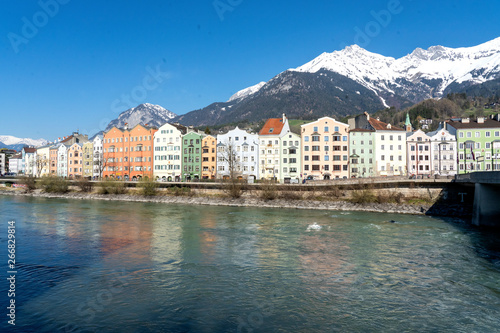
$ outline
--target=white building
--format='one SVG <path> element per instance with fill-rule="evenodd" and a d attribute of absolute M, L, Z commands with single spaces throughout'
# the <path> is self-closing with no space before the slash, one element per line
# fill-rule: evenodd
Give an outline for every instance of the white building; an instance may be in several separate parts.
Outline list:
<path fill-rule="evenodd" d="M 60 144 L 57 155 L 58 155 L 57 162 L 57 176 L 62 177 L 68 177 L 67 170 L 68 172 L 68 148 L 69 147 L 64 144 Z"/>
<path fill-rule="evenodd" d="M 154 135 L 154 151 L 153 174 L 155 178 L 163 179 L 169 181 L 180 181 L 182 177 L 182 162 L 181 158 L 182 152 L 182 136 L 187 133 L 187 128 L 179 124 L 174 124 L 166 123 L 157 130 Z"/>
<path fill-rule="evenodd" d="M 103 158 L 103 137 L 102 135 L 98 135 L 94 137 L 93 142 L 93 168 L 92 177 L 95 179 L 102 177 L 102 171 L 104 171 Z"/>
<path fill-rule="evenodd" d="M 288 120 L 284 113 L 282 118 L 272 118 L 268 119 L 262 128 L 259 133 L 259 172 L 261 179 L 273 179 L 282 182 L 284 181 L 283 169 L 282 164 L 284 158 L 287 160 L 286 164 L 288 164 L 288 157 L 281 157 L 283 154 L 287 155 L 287 152 L 283 152 L 282 138 L 286 136 L 290 131 Z M 297 149 L 293 150 L 294 154 L 297 154 Z M 300 176 L 300 167 L 297 172 Z M 285 140 L 285 144 L 287 144 L 289 140 Z M 288 167 L 286 166 L 287 173 L 288 174 Z M 288 175 L 287 179 L 290 180 Z"/>
<path fill-rule="evenodd" d="M 19 174 L 22 170 L 22 153 L 18 153 L 14 155 L 9 159 L 9 172 Z"/>
<path fill-rule="evenodd" d="M 50 174 L 49 170 L 50 166 L 50 151 L 51 145 L 48 145 L 37 148 L 35 163 L 36 175 L 41 177 Z M 38 168 L 42 168 L 39 171 Z"/>
<path fill-rule="evenodd" d="M 35 176 L 36 171 L 35 166 L 35 162 L 36 148 L 23 148 L 22 151 L 22 173 L 27 176 Z"/>
<path fill-rule="evenodd" d="M 290 131 L 286 133 L 281 137 L 280 142 L 280 159 L 281 163 L 280 176 L 280 182 L 285 183 L 293 182 L 297 183 L 300 182 L 301 164 L 301 137 L 297 134 Z"/>
<path fill-rule="evenodd" d="M 6 154 L 2 152 L 0 152 L 0 175 L 1 175 L 5 174 L 7 170 L 6 169 L 6 160 L 7 162 Z"/>
<path fill-rule="evenodd" d="M 246 179 L 252 181 L 259 178 L 259 135 L 249 133 L 237 127 L 225 134 L 217 135 L 217 178 L 226 178 L 230 177 L 231 173 L 238 178 Z M 231 164 L 233 164 L 233 170 L 231 170 Z M 231 159 L 235 163 L 230 163 Z"/>
<path fill-rule="evenodd" d="M 433 174 L 446 175 L 457 175 L 457 155 L 458 153 L 456 136 L 440 126 L 440 128 L 436 131 L 427 133 L 431 140 L 431 154 Z"/>
<path fill-rule="evenodd" d="M 362 129 L 374 131 L 373 135 L 374 141 L 374 176 L 397 176 L 406 174 L 406 131 L 402 129 L 374 118 L 365 112 L 365 113 L 354 118 L 349 119 L 349 124 L 351 129 Z"/>

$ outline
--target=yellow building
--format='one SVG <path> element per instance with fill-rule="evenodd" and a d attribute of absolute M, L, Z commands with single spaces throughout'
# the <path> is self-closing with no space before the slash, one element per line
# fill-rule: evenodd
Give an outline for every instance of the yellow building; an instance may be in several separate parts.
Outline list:
<path fill-rule="evenodd" d="M 93 170 L 93 143 L 94 142 L 91 141 L 84 143 L 82 148 L 83 158 L 82 177 L 88 178 L 92 178 Z"/>

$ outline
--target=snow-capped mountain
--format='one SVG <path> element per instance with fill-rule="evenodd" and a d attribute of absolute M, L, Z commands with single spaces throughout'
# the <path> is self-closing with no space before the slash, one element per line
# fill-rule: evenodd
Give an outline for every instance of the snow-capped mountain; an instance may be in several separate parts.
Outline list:
<path fill-rule="evenodd" d="M 204 108 L 178 116 L 173 120 L 188 125 L 201 126 L 223 124 L 245 121 L 258 121 L 286 113 L 289 118 L 312 119 L 323 116 L 343 117 L 364 112 L 375 112 L 389 106 L 404 108 L 430 98 L 439 98 L 454 92 L 466 92 L 471 96 L 484 93 L 492 95 L 500 92 L 500 37 L 477 46 L 464 48 L 451 48 L 440 46 L 433 46 L 425 50 L 417 48 L 412 53 L 398 59 L 370 52 L 356 45 L 349 46 L 342 50 L 329 53 L 324 53 L 307 63 L 297 68 L 287 70 L 277 75 L 270 80 L 242 90 L 233 95 L 227 102 L 216 102 Z"/>
<path fill-rule="evenodd" d="M 170 111 L 158 105 L 148 103 L 144 103 L 139 105 L 136 107 L 127 110 L 121 113 L 118 118 L 111 121 L 106 128 L 105 131 L 107 131 L 114 126 L 119 128 L 123 128 L 127 122 L 129 128 L 132 128 L 138 124 L 160 127 L 167 122 L 177 116 L 177 115 Z"/>
<path fill-rule="evenodd" d="M 17 151 L 21 150 L 24 146 L 30 146 L 37 147 L 42 146 L 48 143 L 48 141 L 44 139 L 19 138 L 12 136 L 7 135 L 3 135 L 1 136 L 0 137 L 0 148 L 5 148 L 17 150 Z"/>
<path fill-rule="evenodd" d="M 376 93 L 386 105 L 385 99 L 390 96 L 398 95 L 415 103 L 427 98 L 440 98 L 451 84 L 469 85 L 480 84 L 490 80 L 500 78 L 500 37 L 493 40 L 477 46 L 465 48 L 451 48 L 440 46 L 433 46 L 425 50 L 417 48 L 410 54 L 398 59 L 372 53 L 356 45 L 349 46 L 342 50 L 329 53 L 324 53 L 311 61 L 291 71 L 314 73 L 322 69 L 338 73 L 347 77 L 357 82 Z"/>
<path fill-rule="evenodd" d="M 267 82 L 261 82 L 257 84 L 239 91 L 231 96 L 227 102 L 231 102 L 240 99 L 240 100 L 245 98 L 255 93 L 261 89 L 266 83 Z"/>

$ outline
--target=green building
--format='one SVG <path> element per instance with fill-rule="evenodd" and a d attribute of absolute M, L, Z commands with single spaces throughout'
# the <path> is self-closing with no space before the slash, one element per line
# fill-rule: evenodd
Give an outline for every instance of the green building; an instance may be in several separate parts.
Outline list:
<path fill-rule="evenodd" d="M 490 118 L 478 117 L 475 121 L 468 118 L 457 119 L 453 119 L 446 122 L 446 129 L 457 138 L 458 154 L 458 173 L 462 174 L 475 171 L 496 171 L 500 170 L 500 114 Z"/>
<path fill-rule="evenodd" d="M 182 177 L 183 181 L 198 181 L 201 177 L 201 160 L 202 143 L 203 135 L 195 132 L 189 132 L 182 137 Z"/>
<path fill-rule="evenodd" d="M 376 165 L 374 160 L 375 152 L 375 130 L 363 129 L 359 128 L 350 130 L 349 134 L 350 142 L 350 176 L 355 178 L 376 176 Z"/>

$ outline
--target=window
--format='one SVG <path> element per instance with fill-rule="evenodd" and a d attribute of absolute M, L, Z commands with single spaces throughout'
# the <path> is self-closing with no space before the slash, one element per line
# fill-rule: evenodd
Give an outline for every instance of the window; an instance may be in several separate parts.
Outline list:
<path fill-rule="evenodd" d="M 335 132 L 339 132 L 339 127 L 337 126 L 335 126 L 334 129 Z"/>
<path fill-rule="evenodd" d="M 320 141 L 320 136 L 318 135 L 313 135 L 312 137 L 312 141 L 315 142 L 316 141 Z"/>
<path fill-rule="evenodd" d="M 313 129 L 314 132 L 318 132 L 318 127 L 316 126 L 314 126 Z"/>
<path fill-rule="evenodd" d="M 309 142 L 309 137 L 308 136 L 304 136 L 304 142 Z"/>
<path fill-rule="evenodd" d="M 480 137 L 480 132 L 475 132 L 475 137 L 478 138 Z"/>
<path fill-rule="evenodd" d="M 327 126 L 324 127 L 324 132 L 329 132 L 329 127 Z"/>
<path fill-rule="evenodd" d="M 383 135 L 381 135 L 381 140 L 385 140 L 385 136 Z"/>
<path fill-rule="evenodd" d="M 325 142 L 329 141 L 329 136 L 324 136 L 324 140 Z"/>

